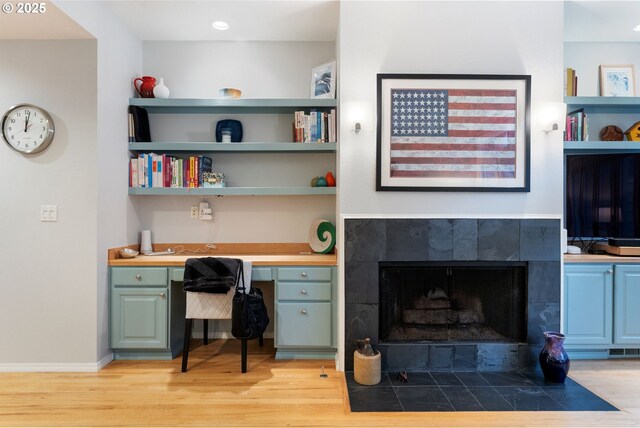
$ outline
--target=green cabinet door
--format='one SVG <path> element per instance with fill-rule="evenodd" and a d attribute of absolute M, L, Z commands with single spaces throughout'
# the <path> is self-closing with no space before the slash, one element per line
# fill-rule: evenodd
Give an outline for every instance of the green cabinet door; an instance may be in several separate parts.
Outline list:
<path fill-rule="evenodd" d="M 614 323 L 614 343 L 619 344 L 632 344 L 636 346 L 640 343 L 640 266 L 636 265 L 615 265 L 614 301 L 615 312 Z"/>
<path fill-rule="evenodd" d="M 611 344 L 613 339 L 613 266 L 604 264 L 576 264 L 574 265 L 565 265 L 564 286 L 564 315 L 563 322 L 566 345 L 604 345 Z"/>
<path fill-rule="evenodd" d="M 277 327 L 276 340 L 276 346 L 281 347 L 331 347 L 332 343 L 332 306 L 330 302 L 317 302 L 313 303 L 297 302 L 276 302 Z"/>
<path fill-rule="evenodd" d="M 111 347 L 115 349 L 145 349 L 154 348 L 163 349 L 168 347 L 168 321 L 167 288 L 143 288 L 126 287 L 122 288 L 112 288 L 111 305 L 112 310 L 111 319 Z"/>

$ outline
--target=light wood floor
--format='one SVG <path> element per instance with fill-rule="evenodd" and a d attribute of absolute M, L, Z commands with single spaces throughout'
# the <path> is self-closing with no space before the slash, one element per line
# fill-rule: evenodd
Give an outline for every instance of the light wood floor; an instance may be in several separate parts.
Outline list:
<path fill-rule="evenodd" d="M 217 340 L 205 347 L 197 345 L 190 355 L 189 372 L 180 373 L 180 359 L 164 362 L 114 361 L 98 373 L 0 373 L 0 426 L 252 426 L 257 427 L 278 426 L 361 427 L 454 426 L 458 427 L 495 426 L 593 427 L 616 426 L 640 426 L 640 360 L 572 361 L 570 377 L 619 408 L 621 412 L 532 412 L 350 413 L 343 373 L 334 370 L 332 361 L 276 361 L 273 357 L 272 341 L 267 341 L 264 351 L 259 349 L 256 341 L 251 341 L 249 348 L 249 372 L 241 375 L 238 342 Z M 328 377 L 320 378 L 323 363 Z"/>

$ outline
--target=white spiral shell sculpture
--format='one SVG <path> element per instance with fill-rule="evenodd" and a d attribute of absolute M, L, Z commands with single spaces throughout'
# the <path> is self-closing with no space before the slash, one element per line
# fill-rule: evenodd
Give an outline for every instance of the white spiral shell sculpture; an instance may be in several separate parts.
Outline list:
<path fill-rule="evenodd" d="M 335 235 L 335 227 L 332 223 L 325 219 L 319 219 L 312 222 L 309 232 L 309 243 L 313 251 L 317 253 L 329 253 L 335 245 L 336 240 Z"/>

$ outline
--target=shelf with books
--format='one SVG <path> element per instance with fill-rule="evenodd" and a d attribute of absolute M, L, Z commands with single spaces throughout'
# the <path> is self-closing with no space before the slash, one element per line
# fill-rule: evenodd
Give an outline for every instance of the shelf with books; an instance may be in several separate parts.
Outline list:
<path fill-rule="evenodd" d="M 631 141 L 564 141 L 564 150 L 565 154 L 578 154 L 601 153 L 632 153 L 636 152 L 640 153 L 640 143 Z"/>
<path fill-rule="evenodd" d="M 302 187 L 317 175 L 323 175 L 332 170 L 335 174 L 337 143 L 337 133 L 336 99 L 158 99 L 134 98 L 130 100 L 130 127 L 129 150 L 131 154 L 129 195 L 336 195 L 336 188 Z M 242 121 L 244 130 L 241 142 L 217 143 L 212 128 L 219 120 L 227 120 L 229 116 Z M 229 187 L 203 187 L 207 179 L 206 173 L 217 173 Z M 149 185 L 149 171 L 155 174 L 162 167 L 162 175 L 154 176 L 153 185 Z M 201 169 L 198 159 L 209 160 L 209 168 Z M 147 135 L 148 140 L 140 140 L 138 135 Z M 195 158 L 195 165 L 190 161 Z"/>
<path fill-rule="evenodd" d="M 599 150 L 606 151 L 635 151 L 637 143 L 626 141 L 601 141 L 600 133 L 603 128 L 609 126 L 618 127 L 623 133 L 640 118 L 640 97 L 613 97 L 591 96 L 564 97 L 567 108 L 567 124 L 565 138 L 565 150 L 578 150 L 595 152 Z"/>
<path fill-rule="evenodd" d="M 153 142 L 149 143 L 129 143 L 129 150 L 136 153 L 152 151 L 156 151 L 168 153 L 209 152 L 317 152 L 335 152 L 337 147 L 336 143 L 303 143 L 281 142 L 223 143 L 205 142 Z"/>
<path fill-rule="evenodd" d="M 301 196 L 336 195 L 336 187 L 231 187 L 209 188 L 200 187 L 188 188 L 171 188 L 173 187 L 157 188 L 129 187 L 129 195 L 162 195 L 185 196 L 201 196 L 206 195 L 223 196 L 227 195 L 232 196 Z"/>

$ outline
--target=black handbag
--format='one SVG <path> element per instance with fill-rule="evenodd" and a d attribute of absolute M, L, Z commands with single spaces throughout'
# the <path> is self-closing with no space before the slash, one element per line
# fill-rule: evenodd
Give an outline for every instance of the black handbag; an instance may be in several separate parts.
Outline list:
<path fill-rule="evenodd" d="M 259 288 L 251 287 L 249 292 L 245 294 L 245 288 L 242 264 L 241 264 L 234 296 L 232 302 L 232 327 L 231 331 L 233 336 L 238 339 L 254 339 L 260 337 L 264 332 L 270 320 L 269 319 L 262 292 Z"/>

